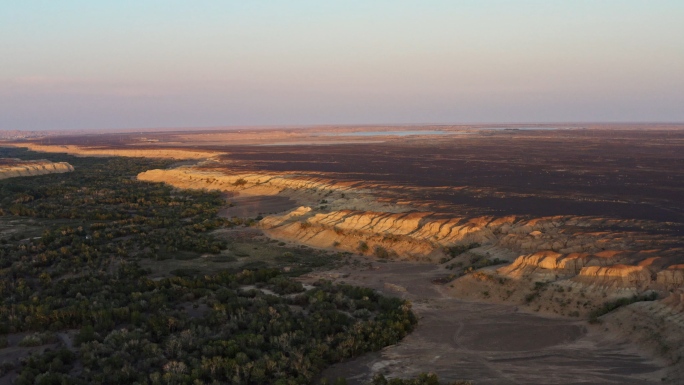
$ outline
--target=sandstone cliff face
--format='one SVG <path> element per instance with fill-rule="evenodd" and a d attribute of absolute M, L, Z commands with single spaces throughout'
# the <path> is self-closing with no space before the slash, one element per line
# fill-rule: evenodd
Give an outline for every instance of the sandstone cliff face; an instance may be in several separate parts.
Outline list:
<path fill-rule="evenodd" d="M 181 167 L 170 170 L 149 170 L 138 175 L 139 180 L 165 183 L 181 188 L 215 190 L 233 193 L 242 196 L 264 196 L 279 195 L 287 197 L 305 206 L 320 206 L 323 200 L 327 210 L 358 208 L 365 210 L 374 210 L 386 212 L 402 212 L 410 210 L 408 206 L 379 201 L 374 198 L 370 190 L 355 188 L 348 183 L 341 183 L 315 178 L 299 178 L 285 174 L 280 175 L 264 173 L 227 173 L 218 171 L 202 170 L 192 167 Z"/>
<path fill-rule="evenodd" d="M 608 302 L 656 290 L 667 299 L 653 302 L 632 304 L 623 310 L 635 311 L 629 317 L 612 322 L 613 312 L 605 321 L 605 325 L 642 325 L 645 344 L 651 343 L 653 332 L 644 332 L 655 315 L 666 330 L 684 330 L 684 296 L 680 293 L 684 284 L 684 265 L 671 263 L 681 259 L 681 251 L 660 248 L 659 241 L 643 233 L 634 233 L 630 229 L 648 224 L 601 218 L 562 216 L 529 219 L 510 216 L 501 218 L 489 217 L 465 218 L 444 216 L 424 210 L 415 210 L 410 206 L 377 201 L 373 196 L 374 191 L 318 179 L 302 178 L 295 175 L 237 174 L 229 175 L 216 171 L 200 171 L 191 167 L 173 170 L 155 170 L 140 174 L 138 179 L 169 183 L 177 187 L 216 189 L 244 195 L 283 195 L 295 200 L 300 206 L 296 209 L 264 217 L 258 224 L 267 235 L 275 239 L 295 242 L 314 247 L 400 259 L 440 261 L 445 247 L 476 242 L 482 245 L 457 259 L 466 264 L 475 255 L 512 260 L 509 265 L 476 270 L 452 281 L 438 289 L 456 297 L 518 304 L 531 310 L 577 317 L 587 317 Z M 681 346 L 681 338 L 664 337 L 655 344 L 654 349 L 661 349 L 665 346 Z"/>
<path fill-rule="evenodd" d="M 657 273 L 656 281 L 667 289 L 670 290 L 676 288 L 680 288 L 684 287 L 684 264 L 677 265 L 673 265 Z"/>
<path fill-rule="evenodd" d="M 516 221 L 513 217 L 495 219 L 489 217 L 465 219 L 459 218 L 440 219 L 432 218 L 433 212 L 410 212 L 411 206 L 379 201 L 373 197 L 372 191 L 320 179 L 304 179 L 286 175 L 240 173 L 232 175 L 213 171 L 201 171 L 191 167 L 181 167 L 173 170 L 151 170 L 138 175 L 139 180 L 168 183 L 176 187 L 225 191 L 245 196 L 272 195 L 281 195 L 289 197 L 304 206 L 285 214 L 268 216 L 261 221 L 260 225 L 272 238 L 296 241 L 305 245 L 372 254 L 379 246 L 394 255 L 407 258 L 423 257 L 440 252 L 443 246 L 461 242 L 483 242 L 495 239 L 493 232 L 505 227 Z M 359 248 L 362 241 L 368 245 L 366 250 Z M 324 202 L 325 209 L 318 208 Z"/>
<path fill-rule="evenodd" d="M 659 302 L 663 305 L 668 308 L 670 308 L 664 311 L 672 315 L 679 315 L 677 320 L 680 326 L 684 326 L 684 316 L 681 315 L 684 314 L 684 289 L 679 289 L 674 291 L 667 297 L 663 300 Z"/>
<path fill-rule="evenodd" d="M 133 147 L 119 149 L 81 146 L 73 145 L 41 145 L 33 143 L 7 143 L 7 145 L 18 147 L 23 147 L 35 151 L 51 153 L 66 153 L 71 155 L 82 156 L 104 157 L 111 156 L 134 157 L 163 158 L 183 160 L 200 160 L 209 158 L 221 154 L 217 152 L 180 149 L 170 149 L 138 148 Z"/>
<path fill-rule="evenodd" d="M 12 178 L 13 177 L 31 176 L 58 173 L 64 173 L 74 171 L 74 168 L 69 163 L 63 162 L 54 163 L 46 160 L 27 161 L 16 159 L 0 159 L 0 179 Z"/>
<path fill-rule="evenodd" d="M 444 248 L 454 245 L 476 243 L 484 245 L 482 252 L 505 259 L 518 255 L 512 263 L 495 271 L 502 277 L 522 280 L 547 281 L 568 280 L 568 284 L 580 287 L 595 285 L 605 290 L 644 290 L 650 287 L 679 287 L 684 284 L 683 269 L 664 269 L 668 259 L 653 255 L 656 251 L 634 249 L 636 244 L 648 245 L 647 241 L 627 231 L 619 231 L 620 226 L 635 226 L 631 222 L 612 219 L 562 216 L 527 219 L 509 217 L 446 218 L 431 212 L 412 210 L 411 206 L 379 201 L 373 196 L 374 190 L 315 178 L 305 178 L 289 174 L 246 173 L 227 174 L 218 170 L 199 170 L 193 167 L 181 167 L 173 170 L 152 170 L 139 175 L 138 179 L 168 183 L 177 187 L 221 190 L 248 196 L 281 195 L 291 198 L 302 206 L 288 212 L 267 216 L 259 224 L 265 233 L 275 239 L 295 242 L 314 247 L 403 259 L 436 261 L 444 256 Z M 618 231 L 596 231 L 609 226 Z"/>
<path fill-rule="evenodd" d="M 496 270 L 501 274 L 511 277 L 516 277 L 518 278 L 533 274 L 539 277 L 543 275 L 552 276 L 561 276 L 570 277 L 584 274 L 581 272 L 590 267 L 610 266 L 620 260 L 619 256 L 624 253 L 619 251 L 608 251 L 598 252 L 594 254 L 586 253 L 571 253 L 565 254 L 553 251 L 548 250 L 520 256 L 511 264 Z"/>
<path fill-rule="evenodd" d="M 516 260 L 494 272 L 502 277 L 527 281 L 547 281 L 568 280 L 569 285 L 582 286 L 595 285 L 607 290 L 644 290 L 648 287 L 678 287 L 682 285 L 684 269 L 665 269 L 673 253 L 661 258 L 658 249 L 640 250 L 653 242 L 628 231 L 619 231 L 621 227 L 631 228 L 636 225 L 630 221 L 570 216 L 558 216 L 528 219 L 513 217 L 484 217 L 468 218 L 448 217 L 425 211 L 418 211 L 407 205 L 377 200 L 372 189 L 316 178 L 304 178 L 293 174 L 229 173 L 224 170 L 200 170 L 194 167 L 182 167 L 171 170 L 152 170 L 139 174 L 139 180 L 163 182 L 182 188 L 219 190 L 246 196 L 283 195 L 295 201 L 301 206 L 291 211 L 267 216 L 259 224 L 266 234 L 275 239 L 295 242 L 314 247 L 404 259 L 437 261 L 444 256 L 444 248 L 454 245 L 476 243 L 483 245 L 480 252 L 495 257 Z M 602 228 L 612 228 L 612 231 L 596 231 Z"/>
<path fill-rule="evenodd" d="M 573 253 L 565 254 L 547 250 L 519 256 L 512 264 L 496 269 L 496 273 L 509 278 L 548 281 L 568 279 L 574 284 L 598 286 L 603 290 L 608 289 L 630 289 L 636 292 L 648 290 L 669 290 L 684 287 L 684 265 L 674 265 L 666 267 L 664 263 L 665 259 L 661 257 L 648 257 L 649 253 L 626 250 L 608 250 L 595 253 Z"/>
<path fill-rule="evenodd" d="M 644 290 L 651 282 L 653 272 L 643 266 L 639 266 L 618 264 L 607 266 L 588 266 L 583 268 L 575 280 L 591 285 L 595 285 L 610 286 L 618 288 L 634 288 Z"/>
<path fill-rule="evenodd" d="M 493 222 L 491 218 L 457 219 L 438 219 L 433 217 L 433 213 L 423 212 L 413 212 L 397 213 L 343 210 L 328 212 L 314 212 L 310 209 L 295 219 L 289 215 L 266 217 L 260 224 L 267 234 L 275 238 L 293 240 L 315 247 L 333 248 L 358 253 L 382 255 L 386 252 L 401 258 L 414 260 L 427 259 L 435 260 L 443 256 L 442 249 L 446 246 L 463 243 L 487 243 L 495 240 L 494 232 L 508 222 Z"/>
<path fill-rule="evenodd" d="M 162 182 L 181 188 L 202 189 L 237 192 L 241 195 L 253 196 L 260 195 L 277 195 L 288 189 L 297 190 L 328 191 L 334 189 L 345 190 L 322 181 L 295 179 L 277 175 L 241 173 L 237 174 L 226 174 L 219 172 L 203 171 L 190 167 L 181 167 L 171 170 L 149 170 L 138 175 L 138 180 Z"/>

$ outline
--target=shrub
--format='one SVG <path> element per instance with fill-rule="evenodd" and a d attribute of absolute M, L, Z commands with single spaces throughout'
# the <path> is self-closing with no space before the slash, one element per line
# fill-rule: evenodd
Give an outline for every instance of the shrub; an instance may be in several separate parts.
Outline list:
<path fill-rule="evenodd" d="M 56 335 L 52 333 L 48 332 L 42 333 L 36 333 L 25 336 L 19 344 L 19 346 L 26 347 L 31 347 L 44 345 L 54 343 L 58 341 L 58 339 Z"/>
<path fill-rule="evenodd" d="M 300 229 L 304 230 L 309 228 L 313 226 L 311 223 L 307 222 L 300 222 Z"/>
<path fill-rule="evenodd" d="M 657 300 L 658 296 L 657 292 L 651 292 L 651 293 L 622 298 L 612 301 L 607 302 L 600 308 L 596 309 L 590 313 L 590 323 L 597 323 L 599 322 L 598 318 L 619 308 L 636 302 L 647 301 L 652 301 Z"/>
<path fill-rule="evenodd" d="M 84 325 L 81 329 L 75 338 L 75 345 L 79 346 L 84 343 L 90 342 L 96 340 L 96 335 L 94 329 L 92 325 Z"/>
<path fill-rule="evenodd" d="M 374 254 L 376 257 L 384 259 L 389 257 L 389 253 L 388 252 L 384 247 L 380 246 L 376 246 L 374 252 Z"/>
<path fill-rule="evenodd" d="M 471 244 L 463 245 L 457 245 L 445 248 L 445 252 L 447 253 L 453 258 L 457 256 L 466 252 L 466 251 L 482 246 L 478 243 L 469 243 Z"/>
<path fill-rule="evenodd" d="M 247 180 L 243 179 L 244 178 L 240 178 L 234 182 L 233 185 L 236 186 L 245 186 L 243 185 L 247 184 Z"/>

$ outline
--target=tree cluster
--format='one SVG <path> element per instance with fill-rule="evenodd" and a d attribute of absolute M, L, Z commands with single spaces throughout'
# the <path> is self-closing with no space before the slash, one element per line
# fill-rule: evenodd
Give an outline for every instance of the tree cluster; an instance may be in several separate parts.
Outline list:
<path fill-rule="evenodd" d="M 327 365 L 396 343 L 411 331 L 417 321 L 408 303 L 398 299 L 384 297 L 369 289 L 319 282 L 315 288 L 308 291 L 298 282 L 275 269 L 261 268 L 237 272 L 227 270 L 204 275 L 191 272 L 154 280 L 138 262 L 140 258 L 165 259 L 179 252 L 216 253 L 227 245 L 211 235 L 213 229 L 244 224 L 216 217 L 219 208 L 225 203 L 219 194 L 176 190 L 163 185 L 136 181 L 133 176 L 146 169 L 164 166 L 168 163 L 146 159 L 78 158 L 50 154 L 53 161 L 69 161 L 77 170 L 72 173 L 0 180 L 0 220 L 29 223 L 42 229 L 39 236 L 1 233 L 0 243 L 0 349 L 4 348 L 9 333 L 29 332 L 25 346 L 55 344 L 55 349 L 23 359 L 15 369 L 19 372 L 15 384 L 309 384 Z M 14 149 L 0 149 L 0 156 L 30 158 L 36 154 Z M 55 334 L 76 330 L 73 346 L 59 341 Z"/>

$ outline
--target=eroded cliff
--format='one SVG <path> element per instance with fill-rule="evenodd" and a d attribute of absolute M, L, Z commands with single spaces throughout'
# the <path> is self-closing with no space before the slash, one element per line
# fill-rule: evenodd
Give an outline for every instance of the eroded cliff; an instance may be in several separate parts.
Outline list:
<path fill-rule="evenodd" d="M 63 162 L 51 162 L 47 160 L 37 160 L 31 161 L 15 159 L 0 158 L 0 179 L 16 177 L 42 175 L 56 173 L 64 173 L 74 171 L 74 168 L 69 163 Z"/>
<path fill-rule="evenodd" d="M 111 156 L 134 157 L 162 158 L 184 160 L 200 160 L 209 158 L 221 154 L 220 152 L 178 148 L 147 148 L 130 146 L 125 148 L 72 145 L 44 145 L 28 142 L 7 142 L 2 145 L 27 148 L 33 151 L 52 153 L 65 153 L 78 156 L 85 156 L 104 157 Z"/>
<path fill-rule="evenodd" d="M 456 297 L 512 303 L 538 311 L 585 317 L 601 308 L 605 302 L 656 291 L 663 298 L 669 298 L 669 292 L 684 286 L 684 269 L 682 263 L 682 250 L 667 246 L 664 238 L 650 233 L 658 224 L 640 221 L 574 216 L 558 216 L 537 218 L 507 217 L 454 217 L 441 213 L 419 210 L 411 203 L 377 199 L 378 190 L 367 186 L 285 173 L 281 174 L 228 172 L 224 169 L 214 169 L 205 166 L 201 168 L 186 166 L 169 170 L 151 170 L 137 176 L 141 180 L 167 183 L 182 188 L 218 190 L 244 196 L 283 196 L 297 203 L 296 208 L 264 216 L 258 226 L 271 238 L 313 247 L 385 258 L 441 263 L 445 270 L 442 290 Z"/>
<path fill-rule="evenodd" d="M 295 201 L 300 207 L 290 211 L 264 216 L 259 225 L 270 237 L 322 248 L 329 248 L 365 254 L 436 261 L 445 257 L 445 249 L 454 245 L 479 244 L 486 248 L 487 255 L 514 262 L 496 272 L 509 278 L 573 278 L 578 282 L 606 281 L 606 286 L 626 286 L 630 282 L 655 282 L 659 279 L 663 284 L 676 285 L 680 281 L 679 270 L 667 267 L 676 261 L 676 252 L 665 250 L 657 258 L 647 249 L 659 246 L 659 239 L 633 229 L 653 226 L 645 222 L 574 216 L 559 216 L 528 219 L 511 216 L 493 217 L 458 218 L 439 213 L 415 210 L 411 204 L 378 199 L 374 190 L 349 183 L 344 183 L 318 178 L 303 178 L 295 174 L 238 173 L 184 166 L 169 170 L 151 170 L 140 174 L 137 179 L 165 183 L 182 188 L 218 190 L 246 196 L 262 196 L 283 195 Z M 620 284 L 614 279 L 623 275 L 638 278 L 628 278 Z"/>

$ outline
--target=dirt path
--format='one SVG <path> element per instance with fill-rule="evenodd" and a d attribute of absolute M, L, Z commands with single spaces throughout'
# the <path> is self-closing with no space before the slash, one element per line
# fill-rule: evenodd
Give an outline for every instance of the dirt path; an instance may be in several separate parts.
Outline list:
<path fill-rule="evenodd" d="M 661 364 L 639 354 L 635 346 L 613 339 L 597 330 L 588 328 L 585 321 L 561 318 L 553 318 L 519 312 L 515 306 L 467 302 L 445 296 L 430 281 L 441 273 L 436 265 L 390 262 L 386 263 L 373 263 L 374 269 L 355 270 L 351 267 L 321 274 L 324 278 L 373 288 L 390 295 L 401 296 L 412 301 L 414 310 L 420 319 L 417 329 L 398 344 L 344 363 L 335 365 L 324 372 L 324 378 L 347 377 L 350 385 L 366 383 L 376 373 L 409 376 L 422 372 L 435 372 L 444 380 L 470 379 L 477 384 L 658 384 L 665 374 Z"/>

